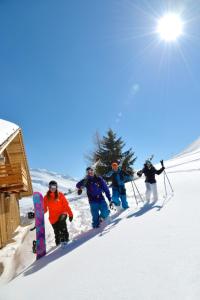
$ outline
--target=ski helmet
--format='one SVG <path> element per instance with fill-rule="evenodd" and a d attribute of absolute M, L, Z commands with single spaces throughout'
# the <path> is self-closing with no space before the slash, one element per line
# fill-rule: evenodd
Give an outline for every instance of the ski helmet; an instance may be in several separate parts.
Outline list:
<path fill-rule="evenodd" d="M 57 189 L 57 185 L 58 186 L 56 181 L 53 180 L 49 182 L 49 187 L 54 186 L 56 186 Z"/>

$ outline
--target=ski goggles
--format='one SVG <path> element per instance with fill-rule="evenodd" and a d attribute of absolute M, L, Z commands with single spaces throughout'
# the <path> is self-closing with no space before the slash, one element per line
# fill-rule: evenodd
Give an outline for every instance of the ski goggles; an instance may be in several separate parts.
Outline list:
<path fill-rule="evenodd" d="M 57 189 L 57 185 L 51 185 L 50 184 L 49 189 L 55 189 L 56 190 Z"/>

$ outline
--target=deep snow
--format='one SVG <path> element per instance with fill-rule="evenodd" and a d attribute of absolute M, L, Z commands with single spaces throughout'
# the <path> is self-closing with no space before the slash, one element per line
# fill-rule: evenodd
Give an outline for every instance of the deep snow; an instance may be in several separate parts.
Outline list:
<path fill-rule="evenodd" d="M 195 147 L 166 162 L 166 171 L 175 191 L 173 198 L 168 185 L 168 197 L 165 199 L 164 174 L 158 176 L 159 201 L 152 207 L 144 208 L 142 201 L 137 208 L 133 195 L 132 186 L 127 184 L 128 199 L 130 204 L 130 209 L 115 214 L 97 230 L 90 230 L 90 215 L 86 197 L 77 198 L 72 192 L 71 204 L 75 213 L 73 224 L 69 224 L 69 230 L 73 239 L 66 250 L 53 248 L 53 236 L 47 240 L 49 251 L 45 257 L 28 265 L 22 273 L 9 283 L 1 287 L 0 294 L 0 300 L 15 300 L 36 299 L 39 293 L 40 298 L 49 300 L 80 299 L 138 299 L 195 300 L 200 299 L 200 241 L 199 237 L 200 217 L 199 185 L 200 181 L 200 142 L 195 142 Z M 144 196 L 144 178 L 135 181 L 140 191 Z M 47 233 L 48 233 L 48 222 L 46 219 Z M 80 234 L 80 227 L 84 233 Z"/>

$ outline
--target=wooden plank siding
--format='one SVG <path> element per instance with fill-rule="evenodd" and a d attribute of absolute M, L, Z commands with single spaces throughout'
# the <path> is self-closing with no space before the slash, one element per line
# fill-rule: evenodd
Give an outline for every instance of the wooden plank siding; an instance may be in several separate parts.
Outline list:
<path fill-rule="evenodd" d="M 21 189 L 24 191 L 27 191 L 28 189 L 28 183 L 25 169 L 23 168 L 21 164 L 15 164 L 9 164 L 1 165 L 0 168 L 0 191 L 4 188 L 10 186 L 20 185 L 25 186 Z"/>
<path fill-rule="evenodd" d="M 18 195 L 16 194 L 12 194 L 8 197 L 3 193 L 1 193 L 0 196 L 0 248 L 2 248 L 12 237 L 13 233 L 20 224 L 20 215 L 19 210 Z"/>
<path fill-rule="evenodd" d="M 8 146 L 6 149 L 7 155 L 11 164 L 21 164 L 21 168 L 23 169 L 23 173 L 26 174 L 22 179 L 23 180 L 24 188 L 21 189 L 21 195 L 24 196 L 29 196 L 33 194 L 32 185 L 27 159 L 23 142 L 23 138 L 22 133 L 20 128 L 19 131 L 19 132 Z"/>
<path fill-rule="evenodd" d="M 5 205 L 4 195 L 2 194 L 0 194 L 0 248 L 2 248 L 5 244 L 7 240 L 7 235 L 6 222 Z"/>

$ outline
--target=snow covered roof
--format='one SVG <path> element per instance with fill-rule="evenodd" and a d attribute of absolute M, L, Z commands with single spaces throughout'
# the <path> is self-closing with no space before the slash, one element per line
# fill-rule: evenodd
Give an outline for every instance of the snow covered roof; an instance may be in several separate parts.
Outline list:
<path fill-rule="evenodd" d="M 9 137 L 19 129 L 19 126 L 15 124 L 5 120 L 1 119 L 0 120 L 0 148 L 9 138 Z"/>

